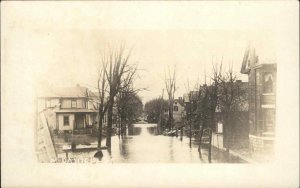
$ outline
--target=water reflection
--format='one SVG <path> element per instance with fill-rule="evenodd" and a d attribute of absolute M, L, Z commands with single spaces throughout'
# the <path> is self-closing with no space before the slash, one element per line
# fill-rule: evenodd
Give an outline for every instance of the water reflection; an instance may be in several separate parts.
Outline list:
<path fill-rule="evenodd" d="M 112 146 L 111 150 L 103 150 L 103 158 L 98 162 L 109 163 L 208 163 L 208 150 L 203 147 L 200 154 L 198 151 L 198 141 L 193 141 L 191 149 L 189 146 L 189 139 L 185 136 L 181 142 L 180 138 L 157 135 L 157 129 L 156 124 L 136 124 L 130 128 L 127 136 L 120 137 L 116 136 L 112 137 Z M 227 153 L 212 149 L 212 163 L 239 163 L 243 162 L 243 161 Z M 83 154 L 86 156 L 93 156 L 96 151 L 90 151 Z"/>
<path fill-rule="evenodd" d="M 157 129 L 156 124 L 136 124 L 132 129 L 131 134 L 118 140 L 115 136 L 112 139 L 112 148 L 111 152 L 113 163 L 120 163 L 124 162 L 131 163 L 208 163 L 208 150 L 204 148 L 201 150 L 201 154 L 199 154 L 198 149 L 198 142 L 194 141 L 191 148 L 189 148 L 189 139 L 185 136 L 181 142 L 179 138 L 157 135 Z M 213 148 L 212 153 L 212 163 L 231 163 L 244 162 L 237 158 L 230 155 L 224 152 L 221 152 Z"/>

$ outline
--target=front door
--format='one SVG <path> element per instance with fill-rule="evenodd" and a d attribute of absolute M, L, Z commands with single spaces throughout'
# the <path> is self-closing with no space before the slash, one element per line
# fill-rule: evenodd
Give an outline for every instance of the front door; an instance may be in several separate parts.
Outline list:
<path fill-rule="evenodd" d="M 75 116 L 76 122 L 76 128 L 79 129 L 84 128 L 84 115 L 83 114 L 79 114 Z"/>

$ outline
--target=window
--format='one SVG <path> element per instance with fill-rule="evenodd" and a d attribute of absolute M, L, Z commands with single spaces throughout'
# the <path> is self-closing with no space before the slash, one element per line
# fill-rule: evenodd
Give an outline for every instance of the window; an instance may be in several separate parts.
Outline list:
<path fill-rule="evenodd" d="M 264 72 L 263 83 L 263 92 L 266 93 L 273 93 L 273 74 L 270 72 L 266 72 L 265 74 Z"/>
<path fill-rule="evenodd" d="M 84 104 L 82 100 L 80 99 L 78 99 L 77 102 L 77 108 L 84 108 L 83 104 Z"/>
<path fill-rule="evenodd" d="M 64 119 L 64 126 L 69 126 L 69 116 L 65 116 L 63 117 Z"/>
<path fill-rule="evenodd" d="M 174 111 L 178 111 L 178 106 L 174 106 Z"/>
<path fill-rule="evenodd" d="M 51 107 L 51 100 L 46 100 L 46 108 L 47 108 Z"/>
<path fill-rule="evenodd" d="M 72 108 L 76 108 L 77 107 L 77 103 L 76 100 L 72 100 L 71 105 Z"/>
<path fill-rule="evenodd" d="M 62 102 L 62 107 L 60 108 L 71 108 L 71 100 L 65 99 L 63 99 Z"/>
<path fill-rule="evenodd" d="M 222 122 L 219 121 L 217 124 L 217 133 L 223 133 L 223 126 Z"/>

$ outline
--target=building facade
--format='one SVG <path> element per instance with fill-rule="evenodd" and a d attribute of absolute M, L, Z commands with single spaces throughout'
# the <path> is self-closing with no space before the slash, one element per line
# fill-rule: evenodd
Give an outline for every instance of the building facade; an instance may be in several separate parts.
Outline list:
<path fill-rule="evenodd" d="M 38 112 L 43 111 L 47 119 L 49 125 L 51 129 L 56 131 L 59 133 L 67 132 L 78 133 L 86 133 L 90 131 L 95 121 L 97 115 L 97 111 L 93 105 L 88 101 L 90 101 L 89 92 L 87 88 L 77 85 L 76 87 L 62 88 L 57 88 L 51 87 L 46 89 L 38 94 Z"/>
<path fill-rule="evenodd" d="M 174 99 L 173 104 L 173 118 L 174 128 L 177 128 L 183 126 L 183 124 L 182 120 L 185 114 L 185 110 L 184 103 L 182 97 L 177 98 L 179 99 Z M 164 115 L 167 120 L 169 113 L 169 109 L 167 109 L 164 111 Z"/>
<path fill-rule="evenodd" d="M 276 74 L 277 70 L 276 61 L 270 58 L 268 59 L 262 59 L 255 49 L 255 48 L 249 46 L 245 53 L 244 59 L 242 64 L 241 73 L 248 75 L 249 88 L 248 92 L 249 94 L 248 98 L 249 104 L 249 126 L 250 130 L 249 137 L 249 146 L 252 151 L 268 152 L 273 151 L 274 142 L 275 136 L 276 114 Z"/>

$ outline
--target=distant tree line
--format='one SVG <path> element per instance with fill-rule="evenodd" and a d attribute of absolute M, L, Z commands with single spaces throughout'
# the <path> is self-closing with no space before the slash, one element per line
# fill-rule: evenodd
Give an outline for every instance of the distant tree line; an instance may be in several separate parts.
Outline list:
<path fill-rule="evenodd" d="M 168 101 L 160 98 L 156 98 L 158 99 L 153 99 L 145 103 L 144 111 L 146 115 L 148 123 L 159 123 L 162 118 L 164 122 L 165 120 L 164 113 L 169 107 Z"/>

